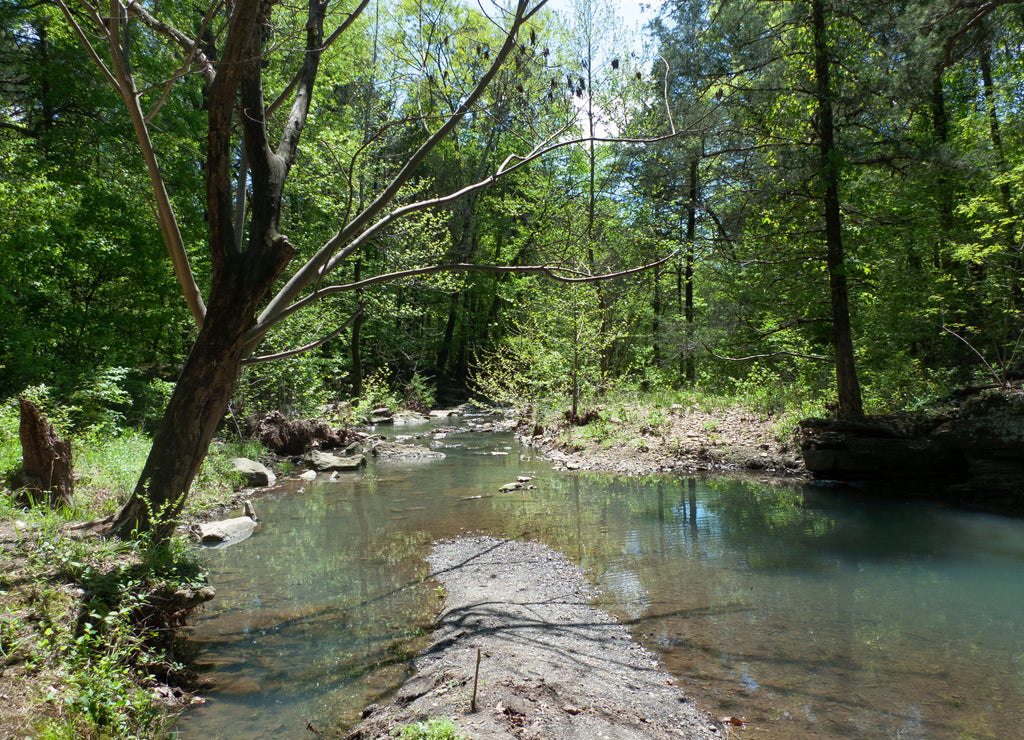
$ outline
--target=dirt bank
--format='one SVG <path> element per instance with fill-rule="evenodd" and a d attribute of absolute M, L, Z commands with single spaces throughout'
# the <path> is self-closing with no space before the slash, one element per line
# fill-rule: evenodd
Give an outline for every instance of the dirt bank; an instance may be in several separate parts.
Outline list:
<path fill-rule="evenodd" d="M 593 421 L 581 426 L 560 425 L 540 428 L 530 421 L 521 422 L 517 432 L 521 441 L 543 451 L 557 467 L 643 475 L 660 472 L 734 474 L 739 473 L 770 478 L 803 476 L 805 472 L 795 432 L 796 425 L 742 408 L 706 409 L 695 404 L 685 407 L 626 409 L 617 413 L 595 409 Z"/>
<path fill-rule="evenodd" d="M 600 738 L 627 740 L 699 739 L 725 736 L 727 729 L 697 710 L 650 653 L 632 641 L 627 631 L 608 614 L 589 605 L 595 595 L 577 565 L 543 545 L 480 537 L 436 542 L 429 561 L 446 594 L 444 609 L 437 620 L 432 645 L 416 662 L 416 673 L 385 707 L 369 707 L 365 721 L 348 736 L 351 740 L 390 738 L 393 728 L 431 716 L 449 716 L 475 740 L 594 740 Z M 470 708 L 478 649 L 481 655 L 475 713 Z"/>

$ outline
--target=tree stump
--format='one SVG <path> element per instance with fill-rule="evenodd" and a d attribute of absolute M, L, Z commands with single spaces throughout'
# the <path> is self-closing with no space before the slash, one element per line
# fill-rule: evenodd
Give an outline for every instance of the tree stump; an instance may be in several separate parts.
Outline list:
<path fill-rule="evenodd" d="M 22 500 L 33 505 L 45 501 L 52 508 L 69 507 L 72 502 L 74 481 L 71 443 L 58 436 L 52 426 L 33 403 L 23 398 L 19 398 L 20 412 L 20 425 L 19 434 L 23 452 L 22 485 Z"/>

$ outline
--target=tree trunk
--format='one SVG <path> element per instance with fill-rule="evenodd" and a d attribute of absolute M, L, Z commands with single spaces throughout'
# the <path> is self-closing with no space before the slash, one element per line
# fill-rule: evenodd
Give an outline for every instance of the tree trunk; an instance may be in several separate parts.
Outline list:
<path fill-rule="evenodd" d="M 655 365 L 660 364 L 661 356 L 661 350 L 659 341 L 660 337 L 660 317 L 662 312 L 661 289 L 661 267 L 655 267 L 652 273 L 652 287 L 653 293 L 651 333 L 652 331 L 652 360 Z"/>
<path fill-rule="evenodd" d="M 361 312 L 353 319 L 351 330 L 351 353 L 352 369 L 351 374 L 352 394 L 353 398 L 359 398 L 362 392 L 363 378 L 361 347 L 361 329 L 363 321 L 363 316 Z M 357 258 L 355 262 L 353 281 L 358 283 L 361 279 L 362 258 Z M 357 302 L 361 302 L 362 291 L 357 291 Z"/>
<path fill-rule="evenodd" d="M 1016 216 L 1010 184 L 1005 177 L 1007 166 L 1003 146 L 992 74 L 989 42 L 984 33 L 980 39 L 979 66 L 982 75 L 983 93 L 988 109 L 989 124 L 992 147 L 996 158 L 996 166 L 998 173 L 1002 177 L 999 187 L 1003 207 L 1011 222 Z M 1012 258 L 1010 269 L 1010 309 L 1018 310 L 1024 303 L 1024 287 L 1021 283 L 1021 277 L 1024 273 L 1024 252 L 1017 242 L 1014 228 L 1008 223 L 1001 229 L 1007 252 Z"/>
<path fill-rule="evenodd" d="M 691 160 L 689 166 L 689 193 L 687 211 L 686 246 L 685 265 L 685 304 L 684 311 L 686 326 L 684 355 L 685 359 L 685 380 L 691 386 L 696 382 L 696 369 L 693 348 L 694 322 L 693 287 L 694 261 L 694 249 L 698 192 L 698 161 L 695 155 Z"/>
<path fill-rule="evenodd" d="M 19 397 L 20 423 L 19 434 L 23 452 L 23 467 L 24 487 L 31 504 L 39 503 L 42 495 L 46 493 L 46 502 L 52 508 L 71 507 L 74 485 L 72 451 L 70 442 L 59 437 L 51 425 L 32 402 Z"/>
<path fill-rule="evenodd" d="M 254 323 L 252 307 L 244 304 L 238 307 L 226 303 L 215 306 L 212 301 L 207 316 L 183 368 L 153 441 L 153 446 L 132 496 L 119 513 L 109 533 L 127 539 L 139 533 L 152 531 L 157 539 L 166 539 L 172 534 L 192 483 L 202 464 L 218 425 L 225 413 L 237 379 L 246 343 L 245 331 Z"/>
<path fill-rule="evenodd" d="M 453 293 L 449 299 L 449 309 L 444 334 L 438 352 L 437 358 L 435 364 L 435 373 L 437 377 L 445 377 L 448 361 L 454 338 L 454 334 L 459 311 L 459 293 Z"/>
<path fill-rule="evenodd" d="M 842 239 L 841 218 L 838 190 L 838 153 L 835 148 L 832 97 L 830 82 L 830 63 L 827 46 L 823 0 L 812 0 L 812 18 L 814 37 L 818 138 L 820 157 L 820 179 L 823 190 L 823 204 L 832 318 L 839 415 L 843 417 L 863 415 L 861 392 L 856 371 L 849 310 L 847 278 Z"/>

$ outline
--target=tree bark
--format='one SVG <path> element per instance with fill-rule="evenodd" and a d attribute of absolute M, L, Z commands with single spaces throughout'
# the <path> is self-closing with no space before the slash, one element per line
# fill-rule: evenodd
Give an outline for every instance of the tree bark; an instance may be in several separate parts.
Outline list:
<path fill-rule="evenodd" d="M 263 96 L 262 72 L 275 0 L 237 0 L 217 10 L 224 13 L 219 61 L 207 66 L 207 138 L 203 165 L 211 279 L 208 307 L 197 319 L 200 330 L 183 368 L 134 493 L 118 515 L 109 532 L 123 538 L 150 531 L 158 540 L 170 536 L 214 433 L 227 408 L 241 364 L 253 353 L 270 327 L 326 293 L 323 289 L 301 299 L 301 293 L 364 246 L 369 235 L 388 221 L 411 211 L 397 208 L 389 217 L 382 216 L 431 151 L 445 139 L 475 106 L 517 46 L 516 32 L 547 0 L 519 0 L 501 48 L 469 94 L 434 133 L 408 157 L 385 188 L 293 274 L 284 287 L 270 300 L 271 290 L 295 252 L 279 228 L 284 188 L 310 108 L 322 51 L 360 15 L 370 2 L 361 0 L 325 43 L 322 29 L 329 3 L 309 0 L 301 67 L 286 90 L 293 103 L 285 119 L 273 127 L 281 136 L 275 149 L 269 140 L 267 120 L 278 103 L 267 106 Z M 57 0 L 76 35 L 107 79 L 120 92 L 131 115 L 139 111 L 131 85 L 121 84 L 107 69 L 73 14 Z M 197 50 L 192 39 L 149 15 L 138 3 L 131 10 L 160 34 L 169 35 L 192 55 Z M 237 238 L 236 184 L 247 179 L 252 189 L 246 238 Z M 112 54 L 125 56 L 124 80 L 128 75 L 129 38 L 118 36 L 120 26 L 110 31 L 112 20 L 96 17 L 97 31 L 111 39 Z M 239 150 L 239 129 L 249 171 L 233 176 Z M 148 140 L 147 119 L 135 116 L 136 134 L 144 148 Z"/>
<path fill-rule="evenodd" d="M 20 423 L 19 434 L 23 452 L 23 467 L 24 487 L 32 504 L 40 503 L 36 494 L 45 494 L 47 504 L 52 508 L 71 507 L 74 486 L 72 449 L 70 442 L 59 437 L 51 425 L 32 402 L 19 397 Z"/>
<path fill-rule="evenodd" d="M 351 374 L 352 394 L 356 399 L 362 395 L 363 378 L 361 347 L 361 329 L 363 321 L 362 312 L 352 321 L 351 334 L 351 351 L 352 369 Z M 353 277 L 354 282 L 360 282 L 361 276 L 362 258 L 357 258 L 355 262 Z M 362 296 L 362 291 L 357 291 L 357 302 L 361 302 Z"/>
<path fill-rule="evenodd" d="M 856 370 L 850 318 L 846 269 L 842 238 L 841 214 L 838 190 L 838 175 L 839 155 L 834 142 L 834 126 L 829 56 L 828 52 L 823 0 L 812 0 L 812 21 L 813 25 L 818 137 L 820 160 L 819 176 L 823 191 L 823 205 L 831 306 L 839 415 L 845 417 L 863 415 L 861 392 Z"/>
<path fill-rule="evenodd" d="M 284 186 L 307 112 L 322 50 L 322 26 L 326 5 L 311 3 L 307 28 L 307 47 L 301 77 L 279 146 L 274 151 L 267 138 L 265 112 L 262 90 L 263 26 L 270 23 L 272 3 L 267 0 L 239 0 L 231 20 L 220 67 L 210 88 L 205 172 L 208 233 L 212 272 L 209 303 L 198 334 L 153 441 L 153 446 L 131 498 L 121 509 L 109 532 L 124 539 L 148 531 L 159 541 L 172 535 L 190 488 L 230 401 L 242 362 L 252 351 L 247 332 L 256 324 L 255 314 L 295 251 L 278 229 Z M 247 114 L 239 117 L 252 185 L 252 206 L 245 249 L 240 251 L 235 234 L 234 190 L 231 166 L 236 150 L 232 138 L 234 110 L 239 98 Z"/>
<path fill-rule="evenodd" d="M 995 88 L 991 66 L 991 57 L 988 38 L 983 32 L 980 39 L 979 66 L 982 76 L 983 93 L 988 111 L 990 133 L 992 146 L 996 159 L 996 167 L 1000 176 L 1004 176 L 1008 170 L 1003 147 L 997 106 L 995 98 Z M 1024 251 L 1015 238 L 1015 229 L 1007 223 L 1001 230 L 1007 251 L 1011 257 L 1010 274 L 1010 308 L 1016 310 L 1024 304 L 1024 287 L 1021 282 L 1021 277 L 1024 273 Z M 1011 221 L 1016 219 L 1016 215 L 1011 190 L 1010 183 L 1003 177 L 999 186 L 1003 208 Z"/>
<path fill-rule="evenodd" d="M 127 539 L 141 532 L 152 532 L 157 539 L 166 539 L 172 534 L 192 483 L 204 460 L 217 427 L 226 412 L 241 365 L 246 332 L 254 322 L 253 311 L 238 310 L 227 301 L 215 303 L 211 301 L 205 321 L 185 363 L 153 441 L 153 446 L 132 496 L 122 508 L 110 529 L 110 534 Z"/>
<path fill-rule="evenodd" d="M 693 350 L 694 320 L 693 281 L 695 252 L 694 248 L 696 224 L 697 201 L 699 189 L 698 172 L 698 159 L 694 155 L 689 164 L 689 192 L 687 210 L 686 247 L 685 262 L 685 299 L 684 314 L 686 324 L 684 358 L 685 380 L 692 386 L 696 380 L 696 368 Z"/>

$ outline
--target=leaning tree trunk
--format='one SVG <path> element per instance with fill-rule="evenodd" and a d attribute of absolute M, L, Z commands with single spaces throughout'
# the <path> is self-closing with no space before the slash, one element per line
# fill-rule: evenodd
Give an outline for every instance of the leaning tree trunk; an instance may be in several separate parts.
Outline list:
<path fill-rule="evenodd" d="M 217 307 L 212 301 L 206 318 L 183 368 L 153 441 L 153 446 L 132 496 L 122 508 L 109 533 L 127 539 L 141 532 L 152 532 L 157 539 L 166 539 L 172 534 L 192 483 L 205 457 L 218 425 L 226 411 L 236 382 L 246 346 L 245 332 L 253 323 L 253 313 L 246 304 L 239 308 L 228 305 Z"/>
<path fill-rule="evenodd" d="M 29 504 L 39 503 L 44 494 L 50 508 L 71 507 L 74 487 L 72 450 L 70 442 L 59 437 L 52 426 L 33 403 L 23 398 L 19 398 L 20 416 L 19 435 L 23 452 L 22 477 Z"/>

